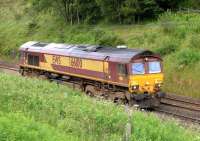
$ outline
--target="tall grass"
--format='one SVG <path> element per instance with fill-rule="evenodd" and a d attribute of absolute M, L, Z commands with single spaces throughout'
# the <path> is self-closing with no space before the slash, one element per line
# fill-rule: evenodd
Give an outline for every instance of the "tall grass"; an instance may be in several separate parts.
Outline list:
<path fill-rule="evenodd" d="M 66 140 L 89 141 L 121 141 L 125 139 L 125 128 L 128 121 L 128 115 L 124 112 L 124 108 L 121 106 L 117 106 L 112 103 L 104 101 L 97 101 L 87 97 L 64 86 L 59 85 L 42 80 L 23 78 L 16 76 L 12 76 L 0 73 L 0 132 L 1 130 L 0 140 L 13 141 L 13 140 L 20 141 L 29 139 L 34 141 L 37 140 L 57 140 L 62 141 Z M 131 141 L 147 141 L 145 140 L 166 141 L 178 141 L 181 139 L 185 140 L 198 141 L 200 134 L 193 131 L 186 130 L 179 125 L 172 121 L 162 121 L 152 115 L 148 115 L 138 112 L 133 112 L 131 123 L 132 128 Z"/>
<path fill-rule="evenodd" d="M 1 132 L 0 136 L 0 140 L 3 141 L 40 141 L 38 140 L 47 141 L 59 141 L 64 140 L 76 140 L 76 137 L 75 137 L 68 135 L 68 136 L 63 133 L 62 131 L 58 132 L 55 128 L 52 127 L 47 124 L 37 122 L 32 119 L 25 117 L 23 114 L 19 113 L 9 113 L 9 114 L 0 112 L 0 132 Z"/>
<path fill-rule="evenodd" d="M 98 102 L 90 99 L 86 97 L 63 86 L 58 86 L 54 84 L 37 80 L 21 79 L 17 77 L 8 76 L 0 74 L 0 91 L 1 95 L 0 104 L 0 111 L 7 113 L 14 113 L 18 112 L 22 113 L 27 117 L 33 118 L 35 121 L 47 124 L 68 135 L 76 136 L 78 140 L 114 140 L 122 138 L 124 130 L 125 125 L 127 120 L 126 114 L 124 113 L 122 108 L 118 107 L 108 102 Z"/>

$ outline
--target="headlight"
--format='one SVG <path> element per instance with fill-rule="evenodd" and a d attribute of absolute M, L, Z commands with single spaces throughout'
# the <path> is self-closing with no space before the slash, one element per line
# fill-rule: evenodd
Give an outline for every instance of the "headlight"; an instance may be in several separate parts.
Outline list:
<path fill-rule="evenodd" d="M 132 88 L 132 90 L 138 90 L 139 89 L 139 85 L 133 85 Z"/>
<path fill-rule="evenodd" d="M 158 88 L 161 88 L 162 87 L 162 83 L 158 83 L 154 85 L 156 86 L 154 87 Z"/>

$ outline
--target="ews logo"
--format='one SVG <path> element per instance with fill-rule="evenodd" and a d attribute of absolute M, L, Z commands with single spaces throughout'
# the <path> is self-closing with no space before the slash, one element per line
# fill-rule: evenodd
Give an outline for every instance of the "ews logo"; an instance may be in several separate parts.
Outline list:
<path fill-rule="evenodd" d="M 61 63 L 61 57 L 59 56 L 53 56 L 52 58 L 52 62 L 53 64 L 60 65 Z"/>

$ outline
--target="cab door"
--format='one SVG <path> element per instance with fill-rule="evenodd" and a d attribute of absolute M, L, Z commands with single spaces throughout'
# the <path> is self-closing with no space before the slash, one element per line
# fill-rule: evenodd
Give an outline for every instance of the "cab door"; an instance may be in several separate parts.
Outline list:
<path fill-rule="evenodd" d="M 117 82 L 117 72 L 116 68 L 117 64 L 118 63 L 109 61 L 109 57 L 104 63 L 104 79 L 108 82 Z"/>
<path fill-rule="evenodd" d="M 108 69 L 109 67 L 108 72 L 108 80 L 112 81 L 113 82 L 117 82 L 117 68 L 116 70 L 117 66 L 116 68 L 117 64 L 116 62 L 109 62 L 109 66 Z"/>

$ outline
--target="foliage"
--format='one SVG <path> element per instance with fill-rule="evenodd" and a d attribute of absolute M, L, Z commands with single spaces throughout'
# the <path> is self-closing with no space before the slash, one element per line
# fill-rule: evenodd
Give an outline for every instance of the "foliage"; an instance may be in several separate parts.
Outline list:
<path fill-rule="evenodd" d="M 77 140 L 115 140 L 122 137 L 125 125 L 127 118 L 122 108 L 116 106 L 108 102 L 99 102 L 92 100 L 85 96 L 82 96 L 81 93 L 76 92 L 63 86 L 57 86 L 56 84 L 34 79 L 22 78 L 0 74 L 0 86 L 1 100 L 0 111 L 7 113 L 23 113 L 27 117 L 33 118 L 36 122 L 45 123 L 54 128 L 56 128 L 57 132 L 61 131 L 65 134 L 70 136 L 77 137 Z"/>
<path fill-rule="evenodd" d="M 62 132 L 58 132 L 55 128 L 49 126 L 49 125 L 36 122 L 32 119 L 30 119 L 24 116 L 23 114 L 19 113 L 9 113 L 9 114 L 0 112 L 0 132 L 1 132 L 0 136 L 0 140 L 3 141 L 14 141 L 12 140 L 19 141 L 40 141 L 38 140 L 46 141 L 50 141 L 73 140 L 73 137 L 71 136 L 67 136 L 63 133 Z"/>
<path fill-rule="evenodd" d="M 191 8 L 195 9 L 199 9 L 200 5 L 200 1 L 194 0 L 184 0 L 180 3 L 180 7 Z"/>
<path fill-rule="evenodd" d="M 112 33 L 108 33 L 101 29 L 97 28 L 96 30 L 95 28 L 92 32 L 92 34 L 94 34 L 95 43 L 99 45 L 110 46 L 115 46 L 124 44 L 124 41 L 114 34 Z"/>
<path fill-rule="evenodd" d="M 182 5 L 182 1 L 186 1 L 187 1 L 189 0 L 185 0 L 179 1 L 181 0 L 156 0 L 157 4 L 158 2 L 159 7 L 163 9 L 163 10 L 167 10 L 172 9 L 172 10 L 178 8 L 181 3 Z"/>
<path fill-rule="evenodd" d="M 153 18 L 157 17 L 159 13 L 168 9 L 173 9 L 177 8 L 180 2 L 176 0 L 177 1 L 169 0 L 108 0 L 54 0 L 29 0 L 32 6 L 34 12 L 35 11 L 48 11 L 49 9 L 53 9 L 63 18 L 66 23 L 74 24 L 79 23 L 86 23 L 93 24 L 98 22 L 101 20 L 105 20 L 103 21 L 113 23 L 128 24 L 135 23 L 136 21 L 140 22 L 142 20 Z"/>
<path fill-rule="evenodd" d="M 32 8 L 30 11 L 36 14 L 42 11 L 47 11 L 50 9 L 54 9 L 58 15 L 62 17 L 65 22 L 73 24 L 83 22 L 94 24 L 103 19 L 107 22 L 126 24 L 134 23 L 136 21 L 148 19 L 157 17 L 161 13 L 165 11 L 172 10 L 176 10 L 180 8 L 193 8 L 198 9 L 200 6 L 200 2 L 195 0 L 181 0 L 183 1 L 177 0 L 112 0 L 108 1 L 104 0 L 28 0 Z M 16 18 L 21 15 L 16 14 Z"/>
<path fill-rule="evenodd" d="M 135 141 L 177 141 L 195 141 L 199 140 L 199 136 L 195 136 L 193 133 L 189 132 L 185 132 L 184 128 L 179 128 L 177 122 L 175 125 L 173 121 L 172 121 L 165 119 L 165 122 L 164 122 L 160 120 L 154 115 L 149 113 L 150 114 L 144 115 L 144 114 L 139 112 L 135 112 L 132 117 L 132 120 L 131 120 L 133 127 L 132 136 L 132 140 Z M 184 138 L 182 137 L 184 134 Z"/>
<path fill-rule="evenodd" d="M 172 53 L 177 51 L 179 46 L 178 43 L 178 41 L 174 39 L 168 38 L 169 39 L 165 39 L 160 46 L 161 47 L 156 48 L 155 51 L 159 54 L 163 56 L 168 55 Z"/>
<path fill-rule="evenodd" d="M 198 51 L 190 49 L 185 49 L 181 50 L 181 51 L 177 53 L 177 62 L 178 66 L 182 68 L 183 67 L 191 65 L 199 61 L 200 61 L 200 53 Z"/>
<path fill-rule="evenodd" d="M 7 141 L 18 140 L 55 140 L 67 140 L 96 141 L 109 140 L 107 141 L 116 140 L 124 140 L 125 128 L 128 121 L 128 116 L 124 111 L 123 107 L 114 105 L 113 103 L 104 101 L 98 101 L 87 97 L 64 86 L 59 85 L 42 80 L 38 80 L 33 78 L 23 78 L 0 73 L 0 97 L 1 95 L 0 104 L 0 130 L 1 132 L 0 139 L 4 141 L 6 136 Z M 171 140 L 178 141 L 180 138 L 193 141 L 198 140 L 199 134 L 192 132 L 183 128 L 171 121 L 164 123 L 156 117 L 151 115 L 150 116 L 139 112 L 133 112 L 132 119 L 131 118 L 132 133 L 131 140 L 141 140 L 139 141 L 154 140 L 158 141 L 165 140 Z"/>
<path fill-rule="evenodd" d="M 190 39 L 190 40 L 189 44 L 190 42 L 189 47 L 195 49 L 200 49 L 200 36 L 198 35 L 192 35 Z"/>
<path fill-rule="evenodd" d="M 120 45 L 124 44 L 124 41 L 118 37 L 116 36 L 114 36 L 110 34 L 110 35 L 107 34 L 105 35 L 100 38 L 99 39 L 97 42 L 99 45 L 110 46 L 112 46 L 117 47 L 115 46 Z"/>
<path fill-rule="evenodd" d="M 170 12 L 169 12 L 162 14 L 159 18 L 160 24 L 162 29 L 164 33 L 173 33 L 174 32 L 176 27 L 176 23 L 171 19 L 171 14 L 173 13 Z"/>

